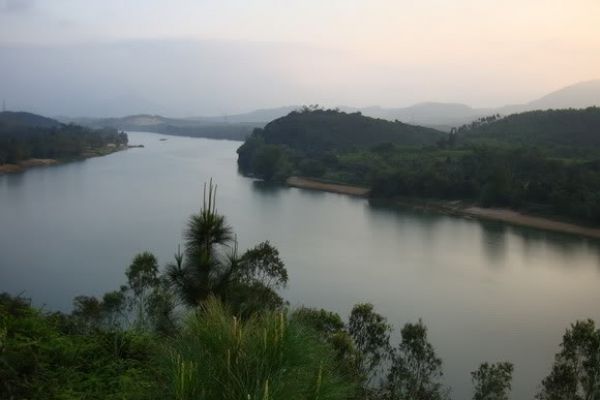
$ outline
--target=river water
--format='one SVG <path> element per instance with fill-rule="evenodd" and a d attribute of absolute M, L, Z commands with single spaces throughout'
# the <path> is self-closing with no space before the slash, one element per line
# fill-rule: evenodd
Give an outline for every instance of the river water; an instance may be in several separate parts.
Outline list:
<path fill-rule="evenodd" d="M 218 184 L 217 207 L 235 229 L 241 250 L 267 239 L 279 249 L 290 273 L 289 287 L 282 293 L 293 306 L 306 305 L 334 310 L 346 316 L 355 302 L 370 302 L 398 329 L 421 318 L 429 329 L 429 337 L 444 362 L 444 380 L 452 389 L 452 399 L 471 398 L 470 372 L 483 361 L 512 361 L 515 365 L 512 399 L 531 399 L 550 368 L 565 329 L 577 319 L 592 318 L 600 322 L 600 243 L 588 239 L 412 210 L 372 206 L 366 199 L 291 188 L 268 186 L 237 174 L 235 150 L 241 142 L 165 136 L 150 133 L 130 132 L 130 143 L 146 145 L 107 156 L 45 168 L 32 169 L 21 174 L 0 176 L 0 290 L 31 297 L 35 304 L 50 310 L 68 310 L 74 295 L 101 295 L 125 282 L 124 270 L 137 252 L 147 250 L 156 254 L 162 265 L 170 260 L 180 242 L 186 218 L 201 207 L 203 183 L 211 178 Z"/>

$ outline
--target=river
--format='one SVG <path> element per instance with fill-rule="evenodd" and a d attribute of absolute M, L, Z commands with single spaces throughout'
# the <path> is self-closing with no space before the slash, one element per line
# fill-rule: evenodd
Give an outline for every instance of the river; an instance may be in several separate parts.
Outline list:
<path fill-rule="evenodd" d="M 235 151 L 240 142 L 177 137 L 131 131 L 130 143 L 146 146 L 92 159 L 44 168 L 35 168 L 20 174 L 0 176 L 0 290 L 31 297 L 35 304 L 49 310 L 68 310 L 74 295 L 101 295 L 125 282 L 124 270 L 137 252 L 147 250 L 156 254 L 162 264 L 170 261 L 178 246 L 187 217 L 200 209 L 203 183 L 211 178 L 218 184 L 217 207 L 235 229 L 241 250 L 267 239 L 279 249 L 290 273 L 289 287 L 282 293 L 292 306 L 306 305 L 334 310 L 346 316 L 355 302 L 370 302 L 399 330 L 404 323 L 422 318 L 429 329 L 429 338 L 444 363 L 444 381 L 452 387 L 452 399 L 471 398 L 471 372 L 483 361 L 512 361 L 515 365 L 512 399 L 531 399 L 550 368 L 565 329 L 575 320 L 588 317 L 600 322 L 600 244 L 595 240 L 411 210 L 371 206 L 366 199 L 292 188 L 268 186 L 237 174 Z"/>

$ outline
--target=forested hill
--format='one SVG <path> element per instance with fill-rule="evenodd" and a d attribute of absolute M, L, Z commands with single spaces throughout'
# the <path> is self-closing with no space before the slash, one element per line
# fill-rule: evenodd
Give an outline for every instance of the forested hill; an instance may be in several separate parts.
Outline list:
<path fill-rule="evenodd" d="M 0 131 L 5 132 L 10 129 L 16 129 L 20 127 L 32 127 L 47 128 L 58 127 L 62 124 L 56 120 L 31 113 L 25 112 L 19 112 L 5 111 L 0 113 Z"/>
<path fill-rule="evenodd" d="M 501 118 L 494 116 L 480 119 L 469 125 L 461 127 L 457 130 L 460 136 L 469 141 L 482 141 L 491 140 L 505 143 L 515 146 L 562 146 L 592 148 L 600 151 L 600 107 L 590 107 L 585 109 L 573 109 L 538 111 L 534 111 L 511 115 Z"/>
<path fill-rule="evenodd" d="M 339 154 L 363 148 L 383 146 L 421 147 L 425 145 L 433 145 L 437 142 L 445 139 L 446 134 L 434 129 L 366 117 L 358 113 L 347 113 L 336 110 L 327 110 L 305 107 L 300 110 L 291 112 L 287 116 L 274 120 L 261 129 L 257 128 L 238 150 L 238 165 L 241 172 L 268 180 L 282 180 L 294 173 L 309 176 L 322 176 L 326 170 L 333 170 L 337 168 L 337 158 Z"/>
<path fill-rule="evenodd" d="M 0 164 L 15 164 L 31 158 L 54 159 L 70 159 L 105 154 L 127 145 L 128 139 L 126 134 L 113 128 L 97 129 L 92 129 L 73 124 L 63 124 L 55 120 L 38 115 L 24 112 L 0 112 Z"/>
<path fill-rule="evenodd" d="M 370 188 L 372 197 L 405 197 L 461 200 L 468 204 L 510 208 L 528 212 L 562 217 L 592 225 L 600 224 L 600 108 L 588 108 L 581 110 L 557 110 L 526 112 L 502 118 L 498 116 L 483 118 L 446 135 L 430 129 L 368 118 L 360 115 L 318 110 L 293 113 L 256 130 L 238 150 L 238 164 L 241 172 L 267 180 L 282 181 L 290 176 L 297 175 L 339 183 L 356 184 Z"/>
<path fill-rule="evenodd" d="M 335 110 L 305 109 L 292 112 L 286 116 L 275 120 L 266 125 L 262 130 L 257 130 L 255 135 L 259 136 L 268 144 L 286 145 L 294 149 L 308 152 L 346 149 L 359 146 L 371 146 L 383 143 L 391 143 L 401 145 L 422 145 L 433 144 L 442 137 L 443 133 L 434 129 L 367 117 L 359 113 L 346 113 Z"/>

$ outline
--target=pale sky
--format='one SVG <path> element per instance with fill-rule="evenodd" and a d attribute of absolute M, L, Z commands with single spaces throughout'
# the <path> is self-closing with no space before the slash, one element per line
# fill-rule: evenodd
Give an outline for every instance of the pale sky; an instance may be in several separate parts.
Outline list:
<path fill-rule="evenodd" d="M 48 112 L 81 113 L 66 102 L 52 101 L 34 89 L 60 91 L 59 81 L 72 96 L 79 92 L 68 79 L 60 81 L 61 69 L 70 68 L 76 82 L 85 83 L 87 94 L 98 102 L 127 97 L 155 103 L 174 113 L 212 114 L 240 112 L 263 107 L 297 104 L 404 106 L 423 101 L 461 102 L 474 106 L 493 106 L 525 102 L 572 83 L 600 78 L 600 0 L 304 0 L 300 1 L 272 0 L 169 0 L 0 0 L 0 95 L 17 104 Z M 96 71 L 99 62 L 110 63 L 105 57 L 122 63 L 122 69 L 107 65 L 108 72 Z M 161 71 L 169 77 L 169 85 L 157 83 L 164 78 Z M 55 85 L 44 85 L 44 77 Z"/>

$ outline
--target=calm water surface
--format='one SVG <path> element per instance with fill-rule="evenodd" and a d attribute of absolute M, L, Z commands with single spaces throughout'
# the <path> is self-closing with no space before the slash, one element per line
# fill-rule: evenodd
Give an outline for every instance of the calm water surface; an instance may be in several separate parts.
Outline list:
<path fill-rule="evenodd" d="M 146 147 L 55 167 L 34 169 L 22 174 L 0 177 L 0 290 L 32 297 L 35 304 L 51 309 L 69 310 L 72 297 L 81 294 L 99 295 L 124 283 L 124 270 L 136 252 L 147 250 L 156 253 L 162 265 L 170 260 L 181 240 L 182 229 L 188 216 L 200 209 L 203 183 L 212 177 L 218 184 L 218 208 L 237 232 L 241 249 L 267 239 L 279 248 L 289 270 L 290 284 L 284 294 L 291 304 L 324 307 L 347 315 L 354 303 L 369 301 L 399 329 L 404 323 L 422 318 L 429 328 L 430 339 L 444 361 L 445 381 L 452 386 L 453 399 L 471 398 L 470 374 L 480 362 L 509 360 L 515 364 L 513 399 L 532 398 L 543 376 L 547 374 L 565 328 L 579 317 L 600 320 L 600 244 L 591 240 L 421 212 L 370 206 L 368 201 L 340 195 L 263 185 L 237 174 L 235 151 L 240 142 L 173 137 L 132 132 L 129 141 Z"/>

